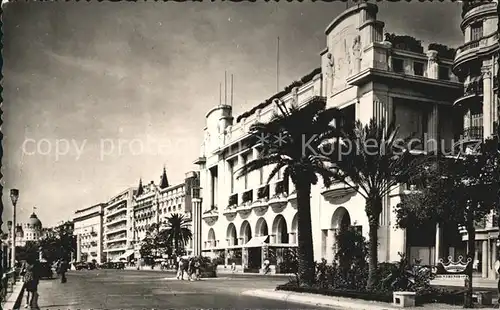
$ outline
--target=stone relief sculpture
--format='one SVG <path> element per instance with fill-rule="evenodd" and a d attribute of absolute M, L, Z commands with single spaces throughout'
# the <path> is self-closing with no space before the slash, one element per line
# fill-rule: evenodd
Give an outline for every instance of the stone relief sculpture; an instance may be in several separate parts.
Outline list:
<path fill-rule="evenodd" d="M 353 49 L 353 54 L 355 61 L 355 71 L 356 73 L 360 71 L 361 67 L 361 39 L 360 35 L 358 35 L 354 38 L 353 42 L 352 51 Z"/>
<path fill-rule="evenodd" d="M 329 85 L 328 90 L 331 95 L 333 92 L 334 83 L 335 75 L 335 63 L 333 55 L 330 53 L 328 53 L 327 56 L 328 61 L 327 64 L 327 74 L 329 78 L 329 82 L 328 80 Z"/>

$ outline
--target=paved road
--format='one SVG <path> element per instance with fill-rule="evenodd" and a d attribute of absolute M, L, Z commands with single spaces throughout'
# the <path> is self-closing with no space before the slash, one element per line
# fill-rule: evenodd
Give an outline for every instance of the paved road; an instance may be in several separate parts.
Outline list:
<path fill-rule="evenodd" d="M 277 284 L 285 282 L 283 278 L 274 278 L 258 276 L 232 275 L 222 275 L 216 279 L 210 279 L 194 282 L 176 280 L 173 273 L 168 273 L 122 270 L 96 270 L 92 271 L 73 271 L 68 274 L 68 282 L 62 285 L 59 280 L 43 280 L 39 287 L 39 305 L 41 309 L 59 309 L 63 310 L 86 309 L 213 309 L 321 309 L 316 306 L 307 306 L 272 300 L 239 295 L 242 291 L 259 288 L 274 288 Z"/>

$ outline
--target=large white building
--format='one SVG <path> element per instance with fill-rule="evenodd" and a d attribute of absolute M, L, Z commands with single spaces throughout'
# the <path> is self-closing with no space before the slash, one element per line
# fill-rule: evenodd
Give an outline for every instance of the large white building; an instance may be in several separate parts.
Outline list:
<path fill-rule="evenodd" d="M 128 188 L 112 198 L 106 204 L 104 210 L 104 214 L 103 247 L 106 254 L 106 261 L 119 261 L 123 259 L 128 260 L 133 253 L 133 207 L 132 205 L 134 193 L 134 188 Z"/>
<path fill-rule="evenodd" d="M 101 203 L 90 207 L 76 211 L 73 221 L 74 225 L 73 233 L 76 237 L 77 241 L 77 251 L 76 262 L 90 262 L 94 260 L 98 263 L 102 263 L 106 260 L 103 255 L 103 216 L 105 204 Z"/>
<path fill-rule="evenodd" d="M 414 148 L 428 151 L 436 146 L 426 143 L 431 139 L 444 139 L 446 148 L 452 148 L 455 124 L 451 116 L 454 101 L 460 94 L 462 86 L 452 72 L 453 52 L 441 45 L 433 44 L 426 51 L 417 40 L 403 36 L 388 35 L 384 37 L 384 22 L 377 20 L 377 5 L 364 3 L 350 8 L 335 18 L 325 31 L 326 48 L 321 52 L 318 61 L 320 67 L 269 99 L 234 119 L 231 105 L 218 105 L 207 113 L 201 154 L 195 163 L 199 165 L 203 204 L 201 247 L 205 255 L 224 255 L 227 263 L 234 260 L 240 270 L 259 270 L 263 259 L 271 250 L 279 263 L 282 249 L 297 246 L 296 196 L 292 184 L 283 184 L 280 174 L 268 184 L 264 184 L 272 168 L 268 167 L 236 180 L 234 171 L 257 156 L 260 149 L 249 134 L 249 127 L 255 122 L 268 120 L 277 107 L 271 101 L 276 97 L 288 105 L 295 103 L 304 105 L 315 96 L 327 101 L 327 107 L 339 107 L 350 121 L 359 120 L 366 123 L 372 118 L 394 121 L 400 128 L 400 136 L 405 137 L 411 135 L 420 139 L 423 144 Z M 335 233 L 346 226 L 356 226 L 368 239 L 368 225 L 363 198 L 340 184 L 325 189 L 320 184 L 313 187 L 311 195 L 311 218 L 312 222 L 314 259 L 318 261 L 323 258 L 331 263 L 335 254 Z M 446 228 L 433 227 L 416 237 L 416 232 L 396 228 L 394 211 L 406 186 L 402 185 L 384 199 L 379 232 L 379 261 L 399 261 L 398 252 L 409 253 L 411 259 L 421 259 L 422 263 L 433 264 L 445 254 L 435 245 Z M 461 244 L 451 242 L 451 256 L 461 252 Z"/>

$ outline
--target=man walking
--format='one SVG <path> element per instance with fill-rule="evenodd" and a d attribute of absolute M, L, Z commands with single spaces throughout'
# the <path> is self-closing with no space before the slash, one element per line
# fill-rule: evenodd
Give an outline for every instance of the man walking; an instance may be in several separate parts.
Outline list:
<path fill-rule="evenodd" d="M 65 258 L 64 258 L 60 261 L 59 270 L 59 271 L 61 275 L 61 283 L 65 283 L 67 282 L 66 273 L 68 269 L 68 264 Z"/>

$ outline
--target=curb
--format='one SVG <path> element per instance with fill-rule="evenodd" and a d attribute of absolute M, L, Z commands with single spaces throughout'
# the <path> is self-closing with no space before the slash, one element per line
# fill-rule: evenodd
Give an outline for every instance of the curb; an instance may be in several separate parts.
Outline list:
<path fill-rule="evenodd" d="M 186 279 L 182 280 L 178 279 L 175 277 L 171 278 L 163 278 L 163 280 L 172 281 L 179 281 L 192 282 L 203 281 L 220 280 L 231 280 L 231 278 L 225 277 L 206 278 L 201 278 L 198 280 L 194 281 L 190 281 Z"/>
<path fill-rule="evenodd" d="M 400 309 L 389 305 L 380 305 L 375 302 L 363 302 L 353 299 L 318 295 L 292 292 L 284 292 L 272 290 L 266 290 L 262 289 L 260 290 L 254 290 L 244 291 L 241 295 L 277 300 L 294 303 L 318 306 L 323 307 L 331 307 L 341 309 L 371 310 L 385 310 Z"/>
<path fill-rule="evenodd" d="M 10 310 L 19 309 L 20 307 L 21 300 L 24 292 L 24 282 L 20 281 L 13 287 L 13 292 L 2 306 L 4 310 Z"/>

